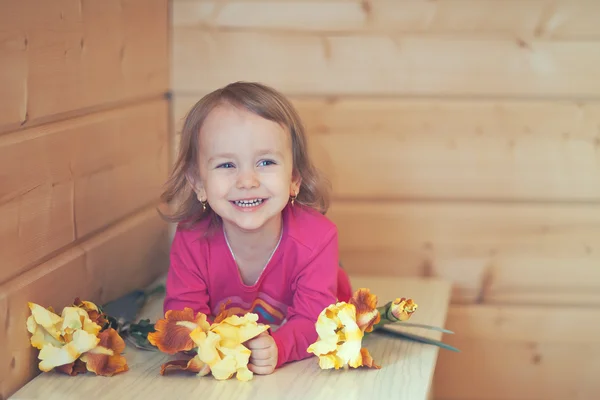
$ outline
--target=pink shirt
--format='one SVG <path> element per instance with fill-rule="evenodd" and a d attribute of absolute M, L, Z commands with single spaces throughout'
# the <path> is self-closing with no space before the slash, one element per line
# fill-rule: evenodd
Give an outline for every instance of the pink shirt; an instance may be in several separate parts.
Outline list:
<path fill-rule="evenodd" d="M 192 231 L 178 227 L 172 244 L 164 310 L 180 310 L 186 307 L 213 316 L 218 314 L 223 304 L 229 312 L 241 315 L 250 312 L 258 314 L 260 323 L 283 326 L 271 333 L 278 347 L 278 367 L 287 362 L 302 359 L 312 355 L 305 350 L 317 339 L 315 323 L 320 312 L 337 301 L 347 301 L 351 294 L 351 288 L 347 276 L 338 265 L 338 236 L 336 226 L 323 215 L 312 209 L 297 205 L 285 207 L 283 214 L 283 230 L 281 240 L 271 259 L 254 285 L 248 286 L 242 282 L 237 265 L 229 249 L 221 226 L 208 235 L 209 219 L 200 222 Z"/>

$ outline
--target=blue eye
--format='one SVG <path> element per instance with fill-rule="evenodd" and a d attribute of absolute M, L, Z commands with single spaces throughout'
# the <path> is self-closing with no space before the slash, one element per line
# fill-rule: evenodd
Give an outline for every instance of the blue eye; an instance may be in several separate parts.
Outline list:
<path fill-rule="evenodd" d="M 232 163 L 228 162 L 227 163 L 223 163 L 218 165 L 216 168 L 234 168 L 234 165 Z"/>
<path fill-rule="evenodd" d="M 275 161 L 271 160 L 262 160 L 257 164 L 262 167 L 264 166 L 275 165 L 276 163 Z"/>

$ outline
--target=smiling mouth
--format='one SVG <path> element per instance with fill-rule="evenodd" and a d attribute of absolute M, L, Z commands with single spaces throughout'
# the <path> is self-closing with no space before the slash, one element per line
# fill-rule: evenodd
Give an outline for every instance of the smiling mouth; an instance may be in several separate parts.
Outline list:
<path fill-rule="evenodd" d="M 254 207 L 259 205 L 263 203 L 266 199 L 253 199 L 251 200 L 240 200 L 232 201 L 236 206 L 243 207 Z"/>

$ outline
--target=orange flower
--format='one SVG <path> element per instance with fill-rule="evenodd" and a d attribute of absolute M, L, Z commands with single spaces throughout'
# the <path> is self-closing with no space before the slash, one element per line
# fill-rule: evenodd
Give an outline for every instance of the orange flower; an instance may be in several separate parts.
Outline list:
<path fill-rule="evenodd" d="M 412 299 L 402 298 L 396 298 L 390 305 L 389 313 L 392 318 L 389 318 L 393 321 L 407 321 L 416 310 L 418 306 Z"/>
<path fill-rule="evenodd" d="M 349 301 L 349 303 L 354 305 L 356 309 L 356 321 L 362 332 L 370 332 L 373 330 L 373 326 L 379 322 L 381 318 L 379 311 L 377 309 L 377 295 L 371 294 L 369 288 L 361 288 L 355 292 L 353 296 Z"/>
<path fill-rule="evenodd" d="M 97 346 L 82 355 L 81 360 L 86 363 L 87 370 L 103 376 L 111 376 L 118 373 L 129 370 L 125 357 L 121 355 L 125 349 L 125 344 L 123 340 L 112 327 L 101 332 L 98 337 L 100 340 Z"/>
<path fill-rule="evenodd" d="M 199 327 L 203 331 L 208 331 L 210 326 L 208 322 L 205 314 L 198 312 L 195 317 L 192 308 L 187 307 L 182 311 L 170 310 L 165 313 L 165 318 L 158 320 L 155 324 L 155 332 L 148 333 L 148 339 L 151 344 L 157 347 L 161 351 L 170 354 L 174 354 L 181 351 L 187 351 L 192 350 L 196 345 L 189 335 L 193 330 Z"/>

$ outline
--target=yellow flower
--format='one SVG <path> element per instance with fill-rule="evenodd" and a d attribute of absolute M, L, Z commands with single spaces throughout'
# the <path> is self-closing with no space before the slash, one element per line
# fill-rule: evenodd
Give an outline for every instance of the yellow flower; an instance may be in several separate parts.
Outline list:
<path fill-rule="evenodd" d="M 112 328 L 102 331 L 102 326 L 96 322 L 106 323 L 105 316 L 94 303 L 77 299 L 74 305 L 63 309 L 60 317 L 50 309 L 46 309 L 34 303 L 28 303 L 32 315 L 27 320 L 27 328 L 31 335 L 31 345 L 41 350 L 38 356 L 40 360 L 39 369 L 44 372 L 49 372 L 55 368 L 61 372 L 73 376 L 88 370 L 100 375 L 108 376 L 128 369 L 125 358 L 120 355 L 126 346 L 116 331 Z M 93 314 L 91 319 L 88 311 Z"/>
<path fill-rule="evenodd" d="M 200 329 L 196 329 L 189 335 L 198 347 L 198 358 L 210 367 L 213 376 L 218 380 L 228 379 L 235 373 L 238 380 L 245 381 L 252 379 L 253 374 L 247 367 L 251 351 L 242 344 L 267 330 L 270 326 L 257 323 L 258 315 L 253 313 L 248 313 L 242 317 L 235 315 L 226 318 L 220 322 L 212 325 L 209 331 L 205 332 Z"/>
<path fill-rule="evenodd" d="M 211 372 L 216 379 L 221 380 L 230 379 L 235 373 L 238 380 L 247 381 L 253 378 L 253 374 L 247 367 L 251 351 L 242 344 L 269 329 L 268 325 L 258 324 L 258 314 L 248 313 L 242 317 L 236 315 L 226 316 L 220 313 L 211 326 L 207 323 L 206 315 L 199 313 L 195 316 L 190 308 L 186 308 L 182 311 L 169 310 L 165 315 L 165 319 L 159 320 L 155 325 L 156 332 L 148 334 L 148 338 L 150 342 L 164 352 L 172 354 L 178 351 L 192 350 L 197 347 L 197 355 L 191 359 L 169 361 L 161 366 L 161 376 L 169 370 L 182 370 L 194 372 L 201 376 L 206 375 Z"/>
<path fill-rule="evenodd" d="M 357 322 L 357 313 L 355 305 L 342 302 L 338 302 L 337 304 L 331 305 L 321 312 L 316 323 L 316 328 L 318 335 L 318 340 L 309 346 L 307 351 L 316 355 L 319 357 L 319 365 L 321 369 L 341 368 L 347 365 L 353 368 L 357 368 L 363 366 L 375 368 L 379 368 L 373 361 L 367 350 L 362 348 L 362 339 L 364 334 Z"/>

